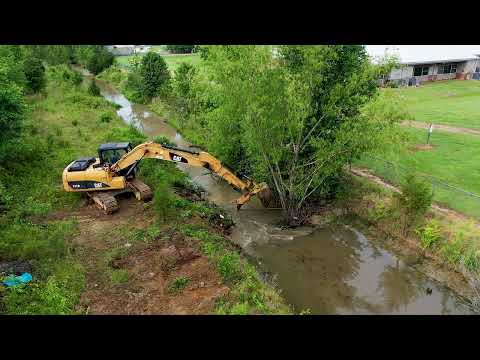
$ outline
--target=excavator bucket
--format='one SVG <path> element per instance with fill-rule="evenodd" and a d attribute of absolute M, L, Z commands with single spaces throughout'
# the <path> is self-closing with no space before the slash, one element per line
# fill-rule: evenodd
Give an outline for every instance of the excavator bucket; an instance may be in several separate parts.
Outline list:
<path fill-rule="evenodd" d="M 270 189 L 266 183 L 260 183 L 262 184 L 255 185 L 253 189 L 249 191 L 244 194 L 236 201 L 237 205 L 237 210 L 239 210 L 245 203 L 249 201 L 252 196 L 257 195 L 262 203 L 263 207 L 268 207 L 271 202 L 273 197 Z"/>
<path fill-rule="evenodd" d="M 265 187 L 257 193 L 257 195 L 265 208 L 268 208 L 272 201 L 273 197 L 273 195 L 269 187 L 265 184 Z"/>

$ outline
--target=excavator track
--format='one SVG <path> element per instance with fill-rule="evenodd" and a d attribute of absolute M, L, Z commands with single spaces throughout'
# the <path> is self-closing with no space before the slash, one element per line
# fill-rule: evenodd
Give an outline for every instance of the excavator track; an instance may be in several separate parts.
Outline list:
<path fill-rule="evenodd" d="M 149 201 L 152 199 L 153 195 L 151 188 L 149 186 L 137 179 L 134 179 L 130 181 L 129 180 L 128 185 L 135 195 L 135 196 L 138 200 L 145 201 Z"/>
<path fill-rule="evenodd" d="M 105 214 L 111 214 L 115 212 L 119 209 L 119 206 L 117 201 L 113 195 L 103 192 L 94 192 L 96 193 L 87 192 L 88 195 L 100 209 L 104 211 Z"/>

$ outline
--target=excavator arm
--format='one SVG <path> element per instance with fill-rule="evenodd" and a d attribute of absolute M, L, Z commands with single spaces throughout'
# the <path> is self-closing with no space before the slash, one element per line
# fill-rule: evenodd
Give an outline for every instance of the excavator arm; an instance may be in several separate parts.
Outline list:
<path fill-rule="evenodd" d="M 243 194 L 240 198 L 236 200 L 237 210 L 244 204 L 249 201 L 252 196 L 258 195 L 264 206 L 268 206 L 271 197 L 271 193 L 267 184 L 263 183 L 257 184 L 250 180 L 243 180 L 238 177 L 230 170 L 224 166 L 218 159 L 206 152 L 196 152 L 167 145 L 151 142 L 147 142 L 137 146 L 121 158 L 114 164 L 110 166 L 109 171 L 111 174 L 115 174 L 124 169 L 139 162 L 145 158 L 153 158 L 166 161 L 179 162 L 187 164 L 191 166 L 202 167 L 208 169 L 221 177 L 234 187 L 240 190 Z"/>

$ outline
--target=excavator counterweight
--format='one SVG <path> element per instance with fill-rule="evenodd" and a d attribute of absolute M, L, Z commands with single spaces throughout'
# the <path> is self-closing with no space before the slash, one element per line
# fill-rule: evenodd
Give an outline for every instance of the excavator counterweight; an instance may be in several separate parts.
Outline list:
<path fill-rule="evenodd" d="M 148 186 L 136 178 L 137 167 L 141 160 L 148 158 L 152 158 L 160 160 L 184 163 L 191 166 L 206 168 L 221 177 L 231 185 L 242 192 L 242 196 L 236 200 L 237 209 L 249 201 L 252 196 L 257 195 L 264 206 L 268 207 L 271 197 L 271 192 L 266 183 L 257 184 L 248 179 L 242 180 L 226 167 L 215 157 L 205 152 L 198 152 L 153 142 L 147 142 L 132 148 L 131 143 L 114 143 L 102 144 L 99 148 L 99 156 L 82 158 L 72 162 L 63 170 L 63 186 L 66 191 L 75 192 L 86 192 L 105 213 L 112 213 L 119 208 L 114 196 L 126 192 L 133 192 L 138 200 L 149 201 L 152 197 L 152 191 Z"/>

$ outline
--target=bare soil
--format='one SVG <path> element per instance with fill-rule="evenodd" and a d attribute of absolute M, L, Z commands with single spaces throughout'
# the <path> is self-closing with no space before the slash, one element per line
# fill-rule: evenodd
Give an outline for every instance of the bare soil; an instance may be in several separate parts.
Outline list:
<path fill-rule="evenodd" d="M 430 144 L 418 144 L 411 147 L 411 150 L 418 151 L 428 151 L 434 149 L 434 145 Z"/>
<path fill-rule="evenodd" d="M 86 284 L 79 306 L 80 311 L 89 314 L 208 314 L 213 312 L 216 300 L 229 293 L 229 288 L 223 284 L 215 268 L 201 252 L 197 240 L 185 237 L 181 234 L 165 226 L 161 234 L 149 242 L 129 240 L 117 232 L 126 226 L 144 230 L 155 221 L 153 213 L 134 198 L 120 200 L 120 210 L 112 215 L 106 215 L 93 205 L 87 205 L 74 213 L 60 212 L 51 215 L 52 218 L 75 218 L 78 223 L 78 233 L 71 239 L 75 255 L 80 258 L 86 268 Z M 128 280 L 120 283 L 113 282 L 109 274 L 120 270 L 128 272 Z M 187 285 L 178 291 L 171 291 L 171 284 L 177 277 L 184 277 L 188 279 Z M 106 264 L 106 254 L 114 249 L 121 249 L 127 249 L 123 256 L 114 257 L 110 262 Z"/>

